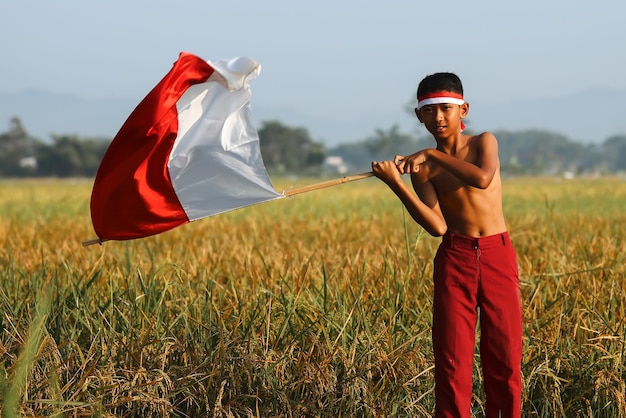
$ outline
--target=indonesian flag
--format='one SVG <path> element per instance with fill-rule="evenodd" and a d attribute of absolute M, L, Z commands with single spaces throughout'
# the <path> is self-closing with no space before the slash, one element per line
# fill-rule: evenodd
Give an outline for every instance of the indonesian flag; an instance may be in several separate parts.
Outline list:
<path fill-rule="evenodd" d="M 252 60 L 244 57 L 223 61 L 205 61 L 195 55 L 183 52 L 167 74 L 138 105 L 123 125 L 109 146 L 97 173 L 92 192 L 90 206 L 93 225 L 100 240 L 123 240 L 140 238 L 160 233 L 192 221 L 231 210 L 283 197 L 274 190 L 262 161 L 258 136 L 251 114 L 249 82 L 259 74 L 260 66 Z"/>

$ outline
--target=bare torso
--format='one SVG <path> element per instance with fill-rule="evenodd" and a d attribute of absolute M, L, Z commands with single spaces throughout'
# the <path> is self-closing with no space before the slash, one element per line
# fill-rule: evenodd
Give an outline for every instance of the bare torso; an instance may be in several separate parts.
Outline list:
<path fill-rule="evenodd" d="M 425 174 L 435 189 L 441 211 L 447 223 L 448 231 L 474 237 L 488 236 L 507 231 L 502 208 L 502 188 L 499 161 L 492 181 L 485 189 L 469 186 L 448 171 L 440 167 L 436 163 L 428 162 Z M 452 155 L 467 162 L 475 164 L 478 158 L 478 151 L 473 137 Z"/>

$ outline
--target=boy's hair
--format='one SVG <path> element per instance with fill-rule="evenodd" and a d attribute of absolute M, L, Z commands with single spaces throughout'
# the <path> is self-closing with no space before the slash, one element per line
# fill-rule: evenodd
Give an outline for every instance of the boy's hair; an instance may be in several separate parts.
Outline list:
<path fill-rule="evenodd" d="M 463 89 L 461 80 L 456 74 L 448 72 L 439 72 L 427 76 L 418 84 L 417 95 L 418 98 L 431 93 L 446 91 L 463 95 Z"/>

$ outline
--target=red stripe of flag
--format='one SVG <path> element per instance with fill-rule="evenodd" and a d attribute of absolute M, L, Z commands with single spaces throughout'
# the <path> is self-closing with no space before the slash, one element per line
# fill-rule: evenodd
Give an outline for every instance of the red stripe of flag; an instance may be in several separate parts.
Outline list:
<path fill-rule="evenodd" d="M 137 106 L 123 125 L 108 148 L 96 175 L 91 198 L 91 213 L 94 229 L 100 239 L 113 240 L 134 239 L 157 234 L 176 227 L 189 221 L 172 186 L 168 171 L 168 160 L 176 139 L 178 130 L 178 116 L 176 103 L 191 85 L 205 82 L 214 70 L 207 62 L 190 53 L 181 53 L 170 71 Z"/>

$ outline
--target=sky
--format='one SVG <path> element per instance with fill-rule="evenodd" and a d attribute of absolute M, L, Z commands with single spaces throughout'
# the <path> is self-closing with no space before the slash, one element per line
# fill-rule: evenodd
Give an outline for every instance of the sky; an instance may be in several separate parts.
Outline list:
<path fill-rule="evenodd" d="M 407 118 L 417 85 L 423 76 L 438 71 L 453 71 L 463 79 L 466 100 L 494 104 L 536 97 L 556 97 L 595 87 L 626 89 L 626 2 L 622 0 L 529 0 L 512 2 L 455 0 L 423 2 L 414 0 L 362 1 L 317 0 L 309 3 L 283 0 L 247 1 L 213 1 L 111 0 L 90 3 L 83 0 L 2 0 L 0 12 L 0 92 L 15 93 L 27 90 L 42 90 L 96 99 L 103 98 L 130 99 L 138 102 L 167 72 L 181 51 L 191 52 L 209 61 L 248 55 L 262 65 L 261 75 L 252 83 L 252 106 L 290 110 L 326 118 L 361 121 L 383 114 Z"/>

